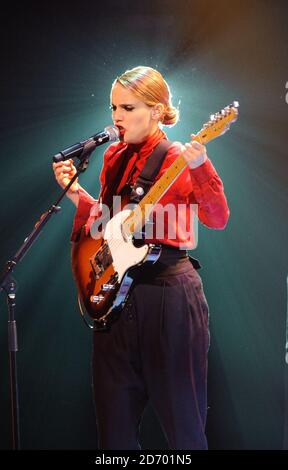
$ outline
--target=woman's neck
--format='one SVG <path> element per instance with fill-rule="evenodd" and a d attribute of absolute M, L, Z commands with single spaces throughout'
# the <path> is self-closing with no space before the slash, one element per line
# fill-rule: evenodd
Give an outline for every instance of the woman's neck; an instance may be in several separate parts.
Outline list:
<path fill-rule="evenodd" d="M 147 137 L 143 141 L 138 143 L 134 143 L 128 144 L 128 147 L 137 152 L 137 153 L 145 146 L 153 143 L 154 139 L 156 142 L 159 138 L 163 138 L 165 135 L 163 131 L 157 126 L 157 128 Z"/>

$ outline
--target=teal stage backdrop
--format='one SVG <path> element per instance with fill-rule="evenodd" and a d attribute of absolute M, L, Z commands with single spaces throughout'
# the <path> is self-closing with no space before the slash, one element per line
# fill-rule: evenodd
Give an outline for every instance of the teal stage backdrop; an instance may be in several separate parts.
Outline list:
<path fill-rule="evenodd" d="M 285 2 L 264 0 L 146 1 L 140 2 L 111 0 L 101 7 L 96 2 L 41 4 L 30 6 L 24 2 L 19 6 L 10 3 L 1 20 L 1 183 L 0 270 L 21 244 L 39 217 L 57 197 L 59 189 L 52 175 L 51 157 L 61 149 L 102 129 L 111 123 L 109 96 L 112 80 L 123 71 L 137 65 L 147 65 L 159 69 L 171 85 L 174 101 L 180 107 L 181 119 L 176 127 L 167 130 L 169 139 L 187 142 L 191 132 L 196 132 L 211 114 L 236 99 L 240 102 L 239 120 L 228 133 L 207 145 L 209 155 L 223 180 L 231 211 L 230 221 L 225 231 L 214 231 L 200 226 L 198 246 L 194 254 L 204 266 L 201 272 L 210 308 L 211 341 L 209 371 L 209 403 L 207 432 L 210 449 L 283 449 L 288 410 L 285 398 L 285 351 L 288 256 L 288 176 L 287 136 L 288 92 L 287 6 Z M 78 315 L 75 289 L 70 270 L 70 232 L 74 210 L 69 200 L 61 204 L 62 210 L 49 223 L 39 239 L 14 272 L 18 283 L 16 314 L 19 346 L 18 363 L 21 437 L 23 449 L 96 449 L 97 437 L 90 383 L 91 334 Z M 7 314 L 5 294 L 0 295 L 1 378 L 0 383 L 0 449 L 11 449 L 11 427 L 7 342 Z M 165 449 L 166 442 L 152 410 L 148 409 L 143 420 L 142 443 L 144 449 Z M 98 176 L 101 169 L 104 146 L 94 151 L 88 171 L 81 177 L 81 183 L 96 197 L 99 190 Z"/>

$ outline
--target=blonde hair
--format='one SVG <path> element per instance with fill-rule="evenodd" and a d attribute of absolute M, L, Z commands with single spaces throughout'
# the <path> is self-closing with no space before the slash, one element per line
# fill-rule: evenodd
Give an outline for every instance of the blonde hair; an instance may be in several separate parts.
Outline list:
<path fill-rule="evenodd" d="M 143 66 L 139 66 L 129 70 L 125 71 L 122 75 L 116 78 L 112 86 L 112 87 L 117 83 L 130 90 L 147 105 L 152 107 L 158 103 L 162 103 L 164 106 L 164 110 L 160 120 L 163 125 L 172 126 L 177 123 L 179 116 L 179 110 L 172 105 L 172 96 L 169 87 L 160 72 L 150 67 Z"/>

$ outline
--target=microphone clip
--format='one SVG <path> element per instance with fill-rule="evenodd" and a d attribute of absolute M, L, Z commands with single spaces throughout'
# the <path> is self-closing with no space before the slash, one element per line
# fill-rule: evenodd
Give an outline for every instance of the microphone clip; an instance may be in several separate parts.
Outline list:
<path fill-rule="evenodd" d="M 91 155 L 91 154 L 95 149 L 97 145 L 97 142 L 92 138 L 90 138 L 90 139 L 86 141 L 83 147 L 83 149 L 81 153 L 77 158 L 84 164 L 86 159 L 87 162 L 85 169 L 86 169 L 88 165 L 89 158 Z M 83 170 L 80 171 L 84 171 L 84 168 Z"/>

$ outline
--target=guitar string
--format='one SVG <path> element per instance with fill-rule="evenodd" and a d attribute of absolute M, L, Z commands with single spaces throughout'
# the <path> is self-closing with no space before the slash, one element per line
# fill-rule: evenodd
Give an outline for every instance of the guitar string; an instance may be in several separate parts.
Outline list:
<path fill-rule="evenodd" d="M 123 237 L 119 239 L 112 239 L 109 244 L 111 248 L 115 249 L 116 250 L 122 245 Z M 172 182 L 179 176 L 181 172 L 185 169 L 186 165 L 182 168 L 180 168 L 180 170 L 177 174 L 175 178 L 173 178 Z M 132 224 L 134 223 L 137 227 L 137 217 L 140 217 L 137 215 L 134 217 L 136 218 L 136 222 L 133 222 L 132 220 Z M 164 191 L 162 191 L 161 194 L 157 200 L 158 200 L 161 198 L 164 193 Z M 126 222 L 129 217 L 129 214 L 126 219 L 122 222 L 122 225 Z M 152 200 L 153 198 L 153 194 L 150 194 L 150 198 L 152 195 Z M 141 214 L 143 214 L 143 212 L 141 209 Z M 144 224 L 143 223 L 142 227 L 145 225 L 145 221 Z M 165 189 L 167 190 L 169 188 L 164 188 L 165 191 Z M 151 204 L 147 203 L 148 206 Z M 161 188 L 161 186 L 157 189 Z M 144 208 L 144 212 L 145 214 L 145 210 Z"/>
<path fill-rule="evenodd" d="M 122 239 L 112 239 L 110 243 L 109 243 L 111 248 L 113 248 L 113 250 L 117 250 L 122 244 L 123 236 Z M 176 175 L 172 175 L 172 182 L 171 180 L 171 176 L 169 182 L 170 184 L 174 182 L 174 181 L 186 167 L 186 162 L 184 166 L 182 166 L 184 162 L 180 160 L 180 164 L 182 163 L 179 170 Z M 161 198 L 165 191 L 165 189 L 167 190 L 169 189 L 164 187 L 164 191 L 159 191 L 162 193 L 161 194 L 157 200 L 159 201 L 160 197 Z M 176 160 L 180 159 L 180 157 L 184 158 L 182 154 L 180 154 L 171 166 L 175 164 Z M 128 215 L 127 217 L 122 223 L 122 226 L 129 217 Z M 158 190 L 162 188 L 161 184 L 158 188 Z M 153 193 L 149 195 L 151 196 L 153 200 Z M 153 191 L 155 192 L 156 190 L 152 188 L 152 193 Z M 136 216 L 136 225 L 137 223 L 137 214 Z M 170 171 L 168 170 L 172 167 L 169 167 L 167 171 Z M 142 210 L 141 213 L 143 214 Z M 149 204 L 150 203 L 146 204 L 149 205 Z M 148 192 L 146 195 L 147 196 Z"/>

